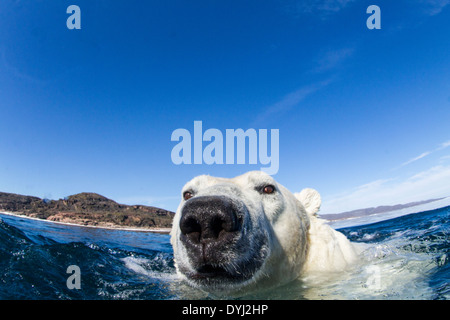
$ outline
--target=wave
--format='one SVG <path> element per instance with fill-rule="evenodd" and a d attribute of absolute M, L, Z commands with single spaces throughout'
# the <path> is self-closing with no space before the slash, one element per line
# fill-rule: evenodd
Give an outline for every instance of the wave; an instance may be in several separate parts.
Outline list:
<path fill-rule="evenodd" d="M 0 216 L 0 299 L 208 299 L 212 297 L 188 286 L 177 277 L 173 260 L 173 254 L 168 235 L 116 230 L 95 230 L 91 228 L 57 225 L 50 222 L 32 221 L 18 217 Z M 245 298 L 272 299 L 450 299 L 449 231 L 450 207 L 402 216 L 392 219 L 364 225 L 353 226 L 340 229 L 350 240 L 362 247 L 360 262 L 347 272 L 337 274 L 317 275 L 301 278 L 287 285 L 268 291 L 255 294 Z M 66 284 L 69 275 L 66 268 L 71 265 L 79 265 L 81 272 L 81 290 L 69 289 Z"/>

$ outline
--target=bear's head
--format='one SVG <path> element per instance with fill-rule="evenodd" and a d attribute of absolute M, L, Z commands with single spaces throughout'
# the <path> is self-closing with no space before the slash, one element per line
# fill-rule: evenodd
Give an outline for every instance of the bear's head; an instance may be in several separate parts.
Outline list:
<path fill-rule="evenodd" d="M 214 294 L 239 294 L 256 288 L 267 287 L 284 283 L 298 277 L 305 261 L 308 248 L 309 215 L 314 214 L 320 206 L 320 197 L 314 189 L 306 189 L 295 196 L 266 173 L 258 171 L 252 171 L 232 179 L 218 178 L 204 175 L 194 178 L 183 187 L 181 194 L 182 198 L 174 219 L 171 234 L 171 239 L 177 272 L 193 286 Z"/>

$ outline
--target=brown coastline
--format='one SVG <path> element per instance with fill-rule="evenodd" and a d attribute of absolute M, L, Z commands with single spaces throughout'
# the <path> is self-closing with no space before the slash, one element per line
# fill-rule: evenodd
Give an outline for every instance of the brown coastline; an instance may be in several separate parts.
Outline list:
<path fill-rule="evenodd" d="M 81 193 L 57 200 L 49 200 L 31 196 L 25 196 L 16 194 L 0 192 L 0 211 L 9 214 L 53 222 L 83 226 L 116 229 L 124 229 L 138 231 L 157 232 L 168 233 L 171 227 L 174 213 L 170 211 L 155 207 L 140 205 L 130 205 L 118 204 L 117 202 L 95 193 Z"/>
<path fill-rule="evenodd" d="M 46 219 L 37 218 L 35 217 L 29 216 L 19 213 L 0 211 L 0 220 L 2 215 L 8 215 L 22 218 L 35 220 L 40 221 L 44 221 L 57 224 L 68 225 L 82 227 L 96 228 L 118 230 L 130 231 L 145 232 L 150 232 L 164 234 L 169 234 L 172 228 L 152 228 L 136 227 L 134 228 L 130 227 L 126 227 L 118 225 L 108 224 L 84 224 L 74 220 L 73 221 L 69 220 L 63 221 L 54 221 Z"/>

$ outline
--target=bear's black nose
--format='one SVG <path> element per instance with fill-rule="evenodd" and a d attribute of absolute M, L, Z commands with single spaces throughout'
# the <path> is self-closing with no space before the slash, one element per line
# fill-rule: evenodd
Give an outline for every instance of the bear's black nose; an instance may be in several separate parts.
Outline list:
<path fill-rule="evenodd" d="M 181 239 L 184 244 L 193 263 L 199 266 L 207 264 L 216 264 L 221 262 L 222 253 L 226 248 L 237 236 L 241 228 L 241 220 L 235 207 L 229 198 L 222 196 L 200 196 L 189 199 L 183 207 L 180 223 Z"/>

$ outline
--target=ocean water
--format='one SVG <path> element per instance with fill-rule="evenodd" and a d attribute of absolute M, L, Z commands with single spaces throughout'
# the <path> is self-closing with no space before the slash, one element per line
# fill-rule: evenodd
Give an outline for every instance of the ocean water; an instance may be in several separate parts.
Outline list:
<path fill-rule="evenodd" d="M 190 287 L 178 279 L 173 262 L 173 254 L 168 235 L 146 232 L 115 230 L 64 225 L 0 214 L 0 299 L 105 299 L 109 300 L 140 299 L 162 300 L 173 299 L 213 299 L 217 298 Z M 361 248 L 360 261 L 351 269 L 344 273 L 310 275 L 269 291 L 261 292 L 241 298 L 248 299 L 441 299 L 450 299 L 449 231 L 450 207 L 437 209 L 403 216 L 357 226 L 350 226 L 339 229 Z M 66 271 L 71 264 L 80 267 L 80 289 L 69 289 L 66 282 L 72 274 Z"/>

